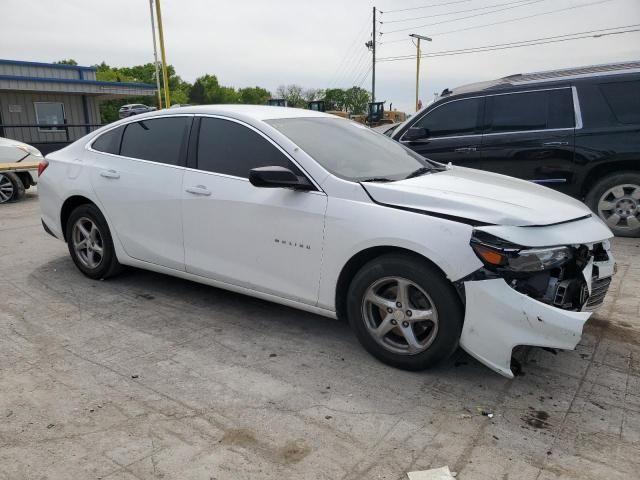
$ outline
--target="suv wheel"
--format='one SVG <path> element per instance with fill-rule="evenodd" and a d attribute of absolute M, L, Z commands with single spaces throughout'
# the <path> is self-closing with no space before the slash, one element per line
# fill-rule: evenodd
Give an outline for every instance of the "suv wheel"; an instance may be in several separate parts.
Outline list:
<path fill-rule="evenodd" d="M 604 220 L 616 236 L 635 237 L 640 237 L 640 172 L 621 172 L 604 177 L 594 185 L 587 195 L 585 200 L 586 204 Z"/>
<path fill-rule="evenodd" d="M 75 264 L 82 273 L 93 279 L 102 279 L 115 275 L 120 272 L 122 268 L 116 257 L 111 235 L 105 219 L 98 208 L 91 204 L 84 204 L 76 208 L 69 217 L 66 227 L 66 236 L 69 252 Z"/>
<path fill-rule="evenodd" d="M 355 276 L 349 288 L 347 304 L 349 321 L 363 347 L 381 361 L 395 367 L 407 370 L 423 370 L 448 357 L 457 347 L 462 327 L 463 315 L 462 305 L 453 287 L 440 272 L 426 261 L 417 260 L 414 256 L 399 254 L 388 254 L 373 260 L 364 266 Z"/>

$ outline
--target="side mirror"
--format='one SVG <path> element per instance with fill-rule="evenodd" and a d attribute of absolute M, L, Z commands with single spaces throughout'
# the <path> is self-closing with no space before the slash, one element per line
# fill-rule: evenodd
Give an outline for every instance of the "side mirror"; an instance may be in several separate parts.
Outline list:
<path fill-rule="evenodd" d="M 404 135 L 402 139 L 409 141 L 413 141 L 421 139 L 428 138 L 429 134 L 428 129 L 416 127 L 412 127 L 407 130 Z"/>
<path fill-rule="evenodd" d="M 314 186 L 309 181 L 306 177 L 298 176 L 288 168 L 277 166 L 269 166 L 251 169 L 249 176 L 250 183 L 256 187 L 271 188 L 291 188 L 295 190 L 313 190 Z"/>

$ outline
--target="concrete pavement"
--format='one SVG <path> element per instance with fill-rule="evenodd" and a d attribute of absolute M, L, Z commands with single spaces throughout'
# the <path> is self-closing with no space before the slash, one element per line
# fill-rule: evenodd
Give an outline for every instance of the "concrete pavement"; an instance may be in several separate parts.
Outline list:
<path fill-rule="evenodd" d="M 30 192 L 24 201 L 0 206 L 0 405 L 0 479 L 234 479 L 405 479 L 405 472 L 447 465 L 463 479 L 634 479 L 640 467 L 640 240 L 616 239 L 613 246 L 620 267 L 604 307 L 592 318 L 576 351 L 553 353 L 537 349 L 522 352 L 524 374 L 511 381 L 499 376 L 460 351 L 439 369 L 418 373 L 398 371 L 377 362 L 360 347 L 345 324 L 221 290 L 149 272 L 131 270 L 113 280 L 96 282 L 82 276 L 69 258 L 66 245 L 45 234 L 40 224 L 36 192 Z"/>

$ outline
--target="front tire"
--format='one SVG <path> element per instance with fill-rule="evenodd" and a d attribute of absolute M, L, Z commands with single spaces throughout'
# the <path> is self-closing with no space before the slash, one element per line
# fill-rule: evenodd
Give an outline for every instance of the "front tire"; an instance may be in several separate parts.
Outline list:
<path fill-rule="evenodd" d="M 24 185 L 18 175 L 13 172 L 6 172 L 4 173 L 0 173 L 0 204 L 19 200 L 24 195 L 25 191 Z"/>
<path fill-rule="evenodd" d="M 462 305 L 453 287 L 443 274 L 431 264 L 419 257 L 406 254 L 388 254 L 370 261 L 356 274 L 349 287 L 347 307 L 349 321 L 358 339 L 367 351 L 383 362 L 397 368 L 414 371 L 426 369 L 449 357 L 457 347 L 463 323 L 463 312 Z"/>
<path fill-rule="evenodd" d="M 91 204 L 83 204 L 71 212 L 66 227 L 66 238 L 70 254 L 77 268 L 86 276 L 93 279 L 104 279 L 121 272 L 122 268 L 116 257 L 112 239 L 106 220 L 98 208 Z"/>
<path fill-rule="evenodd" d="M 627 237 L 640 237 L 640 173 L 631 171 L 608 175 L 597 182 L 588 193 L 584 202 L 605 222 L 616 236 Z"/>

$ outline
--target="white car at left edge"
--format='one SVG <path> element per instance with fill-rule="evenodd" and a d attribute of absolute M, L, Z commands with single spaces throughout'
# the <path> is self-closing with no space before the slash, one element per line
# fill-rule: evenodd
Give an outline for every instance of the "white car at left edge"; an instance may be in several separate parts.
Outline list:
<path fill-rule="evenodd" d="M 603 302 L 616 267 L 610 249 L 611 230 L 581 202 L 533 183 L 487 172 L 435 163 L 365 126 L 324 113 L 286 108 L 240 105 L 173 108 L 128 118 L 106 126 L 47 156 L 40 169 L 39 188 L 43 227 L 53 236 L 66 242 L 72 259 L 82 273 L 94 280 L 116 275 L 126 264 L 262 298 L 325 316 L 347 318 L 361 344 L 378 359 L 399 369 L 418 370 L 431 367 L 449 356 L 459 346 L 498 373 L 512 378 L 512 350 L 519 345 L 574 349 L 587 319 Z"/>
<path fill-rule="evenodd" d="M 26 171 L 6 172 L 0 171 L 0 204 L 16 200 L 29 188 L 37 184 L 37 175 L 32 171 Z M 12 139 L 0 137 L 0 164 L 28 162 L 38 162 L 42 160 L 42 155 L 40 151 L 34 147 L 25 143 Z"/>

